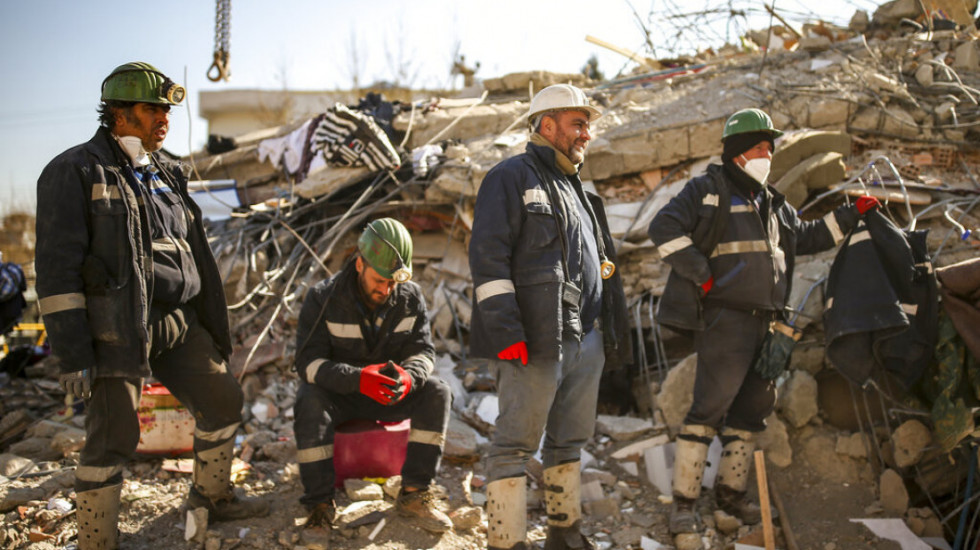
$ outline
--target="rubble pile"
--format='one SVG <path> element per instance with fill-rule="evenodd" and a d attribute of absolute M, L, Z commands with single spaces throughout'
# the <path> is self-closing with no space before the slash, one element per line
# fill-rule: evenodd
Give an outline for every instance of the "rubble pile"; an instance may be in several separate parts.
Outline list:
<path fill-rule="evenodd" d="M 282 497 L 285 513 L 300 514 L 291 411 L 299 381 L 292 370 L 297 319 L 307 289 L 343 266 L 365 221 L 383 215 L 399 218 L 414 235 L 413 278 L 425 291 L 438 356 L 437 374 L 450 383 L 455 395 L 442 482 L 457 532 L 436 548 L 485 547 L 484 480 L 480 459 L 496 418 L 496 398 L 486 364 L 466 356 L 472 291 L 467 252 L 475 196 L 489 168 L 525 148 L 528 92 L 556 82 L 576 82 L 603 108 L 584 166 L 582 177 L 604 198 L 639 347 L 632 371 L 615 374 L 627 383 L 603 390 L 597 433 L 583 458 L 583 501 L 589 529 L 603 548 L 657 548 L 676 543 L 667 533 L 673 438 L 690 403 L 695 363 L 687 338 L 656 325 L 652 317 L 669 272 L 645 232 L 654 215 L 688 180 L 719 159 L 723 121 L 738 108 L 762 107 L 786 133 L 777 143 L 770 179 L 807 220 L 815 218 L 857 195 L 873 193 L 899 228 L 928 230 L 927 245 L 936 268 L 977 257 L 980 188 L 980 48 L 972 21 L 921 20 L 916 2 L 887 3 L 872 16 L 858 12 L 847 30 L 819 24 L 749 34 L 743 47 L 704 52 L 685 65 L 638 69 L 637 74 L 605 83 L 546 72 L 513 74 L 485 81 L 482 97 L 388 103 L 374 96 L 358 105 L 364 140 L 399 160 L 326 159 L 329 147 L 317 138 L 323 115 L 233 139 L 233 149 L 190 156 L 198 180 L 235 180 L 239 204 L 227 219 L 210 221 L 209 235 L 223 277 L 236 349 L 230 363 L 247 396 L 245 434 L 240 440 L 241 475 L 249 491 Z M 921 394 L 882 380 L 847 381 L 824 356 L 823 288 L 835 251 L 798 259 L 792 301 L 804 335 L 779 386 L 779 402 L 760 441 L 773 477 L 802 492 L 811 486 L 866 487 L 851 517 L 899 518 L 917 537 L 952 539 L 979 432 L 972 423 L 949 443 L 938 445 L 937 424 Z M 72 468 L 83 439 L 78 406 L 65 408 L 49 358 L 2 378 L 0 420 L 0 548 L 14 548 L 42 540 L 60 546 L 70 538 Z M 160 460 L 143 460 L 126 470 L 127 517 L 176 515 L 183 529 L 190 521 L 176 513 L 190 476 Z M 388 484 L 357 487 L 349 481 L 340 547 L 370 547 L 392 498 Z M 281 524 L 259 522 L 238 537 L 196 526 L 186 538 L 205 548 L 293 548 L 298 542 Z M 758 529 L 719 512 L 702 516 L 709 529 L 693 548 L 724 548 L 751 538 Z M 859 547 L 875 548 L 875 539 L 843 516 L 830 535 L 819 523 L 810 529 L 812 547 Z M 787 503 L 793 528 L 803 536 L 812 507 L 799 500 Z M 529 505 L 543 507 L 541 464 L 532 459 Z M 170 527 L 142 525 L 149 545 L 177 540 Z M 532 537 L 543 537 L 543 518 L 533 521 Z M 785 541 L 789 523 L 776 528 Z M 963 1 L 950 3 L 972 12 Z"/>

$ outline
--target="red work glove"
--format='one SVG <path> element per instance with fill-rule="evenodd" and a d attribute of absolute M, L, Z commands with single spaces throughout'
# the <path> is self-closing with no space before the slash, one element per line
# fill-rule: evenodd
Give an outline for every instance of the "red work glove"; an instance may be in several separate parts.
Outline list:
<path fill-rule="evenodd" d="M 863 215 L 867 212 L 873 209 L 877 209 L 880 205 L 879 199 L 869 195 L 864 195 L 856 199 L 855 204 L 857 210 L 860 215 Z"/>
<path fill-rule="evenodd" d="M 520 341 L 506 348 L 497 354 L 499 359 L 506 360 L 511 360 L 520 359 L 521 363 L 526 366 L 528 361 L 528 354 L 526 342 Z"/>
<path fill-rule="evenodd" d="M 713 286 L 714 281 L 711 275 L 708 280 L 704 283 L 699 286 L 702 290 L 702 296 L 706 295 L 710 291 Z"/>
<path fill-rule="evenodd" d="M 399 402 L 407 396 L 412 389 L 412 378 L 406 370 L 396 363 L 389 361 L 387 364 L 391 366 L 397 374 L 400 381 L 396 390 L 396 394 L 392 404 Z"/>
<path fill-rule="evenodd" d="M 378 372 L 387 364 L 383 363 L 365 366 L 361 369 L 359 391 L 364 395 L 384 405 L 390 405 L 395 395 L 395 389 L 399 382 Z"/>

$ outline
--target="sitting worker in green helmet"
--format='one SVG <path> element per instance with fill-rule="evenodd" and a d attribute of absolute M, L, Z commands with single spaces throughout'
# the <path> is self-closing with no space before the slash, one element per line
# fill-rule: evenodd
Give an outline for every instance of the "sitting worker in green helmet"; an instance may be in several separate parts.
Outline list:
<path fill-rule="evenodd" d="M 179 163 L 159 153 L 169 129 L 169 109 L 183 100 L 185 90 L 148 63 L 136 62 L 118 66 L 103 82 L 99 110 L 101 126 L 92 139 L 57 156 L 46 167 L 37 182 L 36 269 L 40 307 L 52 349 L 62 369 L 61 384 L 68 393 L 87 400 L 86 439 L 76 474 L 78 542 L 80 548 L 114 549 L 118 543 L 117 522 L 124 467 L 141 440 L 137 408 L 143 380 L 153 375 L 194 414 L 196 421 L 193 443 L 195 462 L 188 506 L 208 508 L 211 522 L 265 515 L 270 505 L 262 500 L 238 498 L 233 492 L 230 477 L 235 435 L 242 422 L 243 393 L 226 364 L 232 350 L 223 286 L 203 227 L 201 211 L 187 193 L 187 180 Z"/>
<path fill-rule="evenodd" d="M 724 126 L 722 164 L 711 164 L 705 174 L 694 178 L 653 218 L 648 231 L 662 259 L 672 267 L 657 313 L 658 322 L 685 331 L 693 331 L 697 361 L 693 401 L 677 437 L 673 477 L 674 504 L 669 525 L 672 534 L 697 532 L 698 526 L 695 504 L 700 494 L 708 447 L 717 433 L 723 446 L 715 495 L 718 506 L 748 524 L 760 522 L 760 508 L 745 498 L 755 435 L 765 429 L 765 420 L 775 405 L 775 383 L 751 367 L 772 322 L 782 320 L 791 288 L 796 255 L 820 252 L 835 247 L 856 224 L 859 216 L 878 205 L 876 198 L 860 197 L 855 205 L 846 204 L 818 220 L 801 221 L 794 208 L 767 180 L 775 139 L 783 134 L 774 127 L 769 115 L 758 109 L 745 109 L 732 114 Z"/>
<path fill-rule="evenodd" d="M 335 515 L 334 428 L 348 420 L 361 419 L 395 422 L 410 419 L 411 427 L 402 472 L 402 488 L 396 502 L 396 511 L 430 532 L 441 533 L 451 529 L 452 522 L 440 508 L 432 485 L 441 459 L 452 399 L 448 384 L 433 375 L 434 355 L 424 297 L 419 286 L 411 281 L 413 241 L 405 226 L 391 218 L 381 218 L 368 223 L 358 239 L 357 251 L 337 274 L 311 288 L 304 301 L 297 329 L 296 371 L 302 381 L 296 396 L 294 429 L 298 451 L 297 457 L 304 493 L 300 500 L 310 512 L 303 533 L 304 543 L 328 544 L 330 525 Z"/>

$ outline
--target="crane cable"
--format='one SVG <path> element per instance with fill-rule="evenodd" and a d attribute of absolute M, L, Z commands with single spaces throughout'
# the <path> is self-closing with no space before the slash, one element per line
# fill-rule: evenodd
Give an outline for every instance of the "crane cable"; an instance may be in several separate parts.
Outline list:
<path fill-rule="evenodd" d="M 213 55 L 213 62 L 207 73 L 207 78 L 214 83 L 220 80 L 228 81 L 231 74 L 228 65 L 230 49 L 231 0 L 216 0 L 215 39 L 215 47 Z"/>

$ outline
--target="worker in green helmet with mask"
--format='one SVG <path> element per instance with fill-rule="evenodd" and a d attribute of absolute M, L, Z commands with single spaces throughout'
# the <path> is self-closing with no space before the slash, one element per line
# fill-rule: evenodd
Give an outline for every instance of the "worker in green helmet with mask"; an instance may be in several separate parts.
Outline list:
<path fill-rule="evenodd" d="M 818 220 L 799 220 L 794 207 L 767 180 L 776 138 L 782 135 L 765 111 L 752 108 L 738 111 L 727 118 L 722 135 L 722 163 L 709 165 L 705 174 L 693 178 L 652 220 L 648 232 L 662 259 L 672 267 L 657 312 L 658 322 L 693 334 L 697 361 L 693 401 L 677 437 L 673 476 L 673 507 L 669 524 L 672 534 L 695 533 L 699 527 L 695 504 L 700 494 L 709 445 L 717 434 L 723 447 L 715 489 L 716 505 L 749 525 L 761 520 L 760 508 L 745 498 L 755 436 L 765 429 L 764 419 L 773 411 L 776 393 L 770 372 L 752 367 L 772 323 L 783 320 L 792 283 L 796 255 L 816 253 L 838 245 L 866 211 L 878 206 L 876 198 L 860 197 L 855 205 L 845 204 Z"/>
<path fill-rule="evenodd" d="M 411 426 L 402 474 L 402 488 L 395 505 L 396 512 L 434 534 L 448 531 L 453 525 L 441 508 L 432 485 L 440 463 L 452 400 L 449 385 L 434 375 L 434 351 L 422 288 L 411 280 L 413 240 L 405 226 L 393 218 L 379 218 L 365 225 L 357 240 L 357 250 L 338 273 L 312 287 L 304 300 L 298 323 L 295 369 L 301 381 L 294 408 L 297 455 L 304 492 L 300 500 L 310 513 L 301 536 L 307 545 L 329 545 L 330 527 L 335 515 L 333 445 L 336 426 L 351 419 L 394 421 L 410 420 Z"/>
<path fill-rule="evenodd" d="M 44 169 L 37 182 L 36 265 L 38 300 L 52 349 L 60 364 L 62 387 L 75 398 L 86 400 L 86 443 L 75 471 L 79 549 L 115 549 L 123 470 L 139 443 L 140 431 L 137 409 L 143 381 L 152 376 L 165 385 L 194 415 L 194 473 L 187 506 L 208 508 L 211 522 L 266 515 L 268 502 L 235 496 L 230 479 L 234 440 L 242 421 L 243 393 L 227 364 L 232 348 L 222 282 L 209 246 L 198 206 L 189 198 L 184 168 L 160 152 L 169 129 L 169 111 L 184 99 L 185 89 L 148 63 L 134 62 L 117 66 L 101 83 L 100 126 L 92 139 L 57 156 Z"/>

